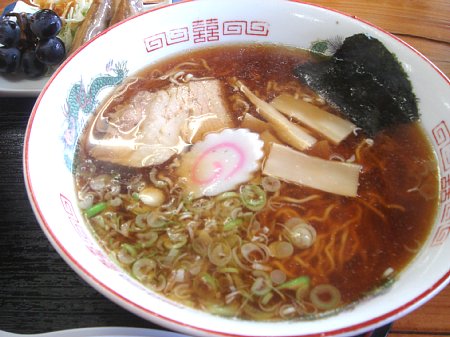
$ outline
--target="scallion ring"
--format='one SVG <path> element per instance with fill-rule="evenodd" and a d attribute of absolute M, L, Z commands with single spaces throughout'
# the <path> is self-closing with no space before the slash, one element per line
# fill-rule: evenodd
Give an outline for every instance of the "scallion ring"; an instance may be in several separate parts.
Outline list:
<path fill-rule="evenodd" d="M 341 294 L 337 288 L 329 284 L 322 284 L 313 288 L 310 293 L 310 299 L 313 305 L 314 305 L 319 309 L 324 310 L 328 310 L 336 308 L 339 304 L 341 300 Z"/>
<path fill-rule="evenodd" d="M 241 200 L 245 207 L 253 211 L 259 211 L 265 206 L 266 202 L 266 194 L 264 190 L 260 186 L 252 184 L 247 184 L 249 185 L 244 185 L 240 187 L 240 196 Z"/>

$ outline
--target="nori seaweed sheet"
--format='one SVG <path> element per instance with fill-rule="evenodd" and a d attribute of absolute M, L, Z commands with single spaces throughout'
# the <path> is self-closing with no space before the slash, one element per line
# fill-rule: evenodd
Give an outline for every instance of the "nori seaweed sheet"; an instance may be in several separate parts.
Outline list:
<path fill-rule="evenodd" d="M 370 136 L 387 127 L 418 120 L 419 116 L 416 98 L 412 90 L 411 83 L 395 55 L 388 51 L 386 47 L 378 40 L 363 34 L 356 34 L 345 39 L 342 45 L 331 58 L 320 62 L 308 62 L 298 66 L 294 69 L 294 73 L 299 79 L 321 95 L 329 104 L 333 105 Z"/>

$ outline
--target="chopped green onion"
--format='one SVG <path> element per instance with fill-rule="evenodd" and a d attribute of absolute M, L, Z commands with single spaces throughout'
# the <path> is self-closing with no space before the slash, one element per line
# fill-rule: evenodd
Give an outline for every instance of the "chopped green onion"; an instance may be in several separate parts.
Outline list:
<path fill-rule="evenodd" d="M 241 186 L 240 191 L 240 195 L 242 203 L 249 209 L 253 211 L 257 211 L 262 209 L 266 203 L 266 193 L 261 187 L 257 185 L 250 184 L 248 185 Z"/>
<path fill-rule="evenodd" d="M 137 201 L 141 198 L 139 198 L 139 193 L 135 192 L 133 192 L 131 196 L 133 197 L 131 198 Z"/>
<path fill-rule="evenodd" d="M 277 289 L 295 289 L 301 287 L 309 287 L 310 283 L 310 277 L 308 276 L 300 276 L 300 277 L 290 280 L 278 286 Z"/>
<path fill-rule="evenodd" d="M 253 298 L 252 294 L 246 291 L 242 290 L 240 290 L 239 293 L 243 298 L 245 298 L 246 301 L 251 301 Z"/>
<path fill-rule="evenodd" d="M 329 284 L 322 284 L 317 286 L 312 289 L 310 295 L 310 299 L 313 305 L 315 305 L 318 309 L 325 310 L 329 310 L 337 307 L 341 300 L 341 294 L 337 288 Z"/>
<path fill-rule="evenodd" d="M 157 254 L 157 252 L 155 251 L 151 251 L 147 253 L 146 252 L 145 256 L 142 257 L 152 258 L 156 256 Z"/>
<path fill-rule="evenodd" d="M 146 258 L 144 257 L 134 262 L 132 266 L 132 275 L 136 277 L 138 280 L 143 281 L 148 277 L 149 273 L 153 271 L 156 267 L 156 262 L 152 259 Z"/>
<path fill-rule="evenodd" d="M 237 268 L 231 267 L 225 267 L 221 268 L 218 268 L 217 270 L 222 273 L 239 273 L 239 270 Z"/>
<path fill-rule="evenodd" d="M 223 230 L 225 231 L 229 231 L 234 229 L 239 226 L 243 223 L 243 220 L 239 218 L 235 219 L 230 219 L 224 223 Z"/>
<path fill-rule="evenodd" d="M 107 207 L 107 203 L 105 202 L 101 202 L 92 206 L 85 211 L 85 215 L 89 218 L 90 218 L 104 211 Z"/>
<path fill-rule="evenodd" d="M 157 228 L 168 227 L 166 226 L 172 223 L 167 220 L 162 218 L 157 218 L 155 219 L 151 214 L 148 218 L 147 216 L 147 222 L 151 228 Z"/>
<path fill-rule="evenodd" d="M 213 303 L 206 303 L 206 305 L 208 312 L 218 315 L 228 317 L 232 317 L 235 315 L 236 311 L 237 310 L 235 306 L 229 305 L 221 305 Z"/>
<path fill-rule="evenodd" d="M 121 243 L 121 248 L 125 249 L 131 256 L 135 257 L 137 254 L 137 247 L 138 249 L 140 245 L 138 243 L 138 247 L 135 246 L 127 243 L 123 243 L 122 245 Z"/>
<path fill-rule="evenodd" d="M 109 227 L 105 224 L 105 220 L 103 216 L 99 215 L 98 215 L 91 218 L 91 223 L 95 224 L 96 225 L 102 227 L 100 228 L 109 229 L 106 227 Z"/>
<path fill-rule="evenodd" d="M 214 242 L 209 245 L 208 250 L 208 257 L 210 262 L 217 266 L 222 267 L 226 265 L 231 260 L 232 256 L 231 249 L 228 243 L 224 241 L 217 241 L 219 242 Z"/>
<path fill-rule="evenodd" d="M 225 192 L 217 196 L 216 199 L 217 202 L 225 200 L 231 198 L 239 198 L 239 194 L 235 192 L 231 191 L 227 191 L 229 192 Z"/>
<path fill-rule="evenodd" d="M 302 301 L 308 294 L 309 290 L 309 286 L 306 284 L 303 286 L 301 286 L 297 288 L 295 293 L 295 297 L 297 300 L 298 301 Z"/>
<path fill-rule="evenodd" d="M 271 292 L 270 292 L 266 294 L 262 297 L 261 302 L 263 305 L 267 305 L 269 302 L 273 297 L 273 293 Z"/>
<path fill-rule="evenodd" d="M 201 280 L 211 289 L 215 291 L 217 290 L 217 282 L 215 278 L 208 273 L 204 273 L 201 277 Z"/>
<path fill-rule="evenodd" d="M 263 296 L 270 292 L 272 288 L 272 283 L 270 279 L 266 276 L 260 276 L 262 277 L 257 277 L 254 281 L 251 287 L 251 291 L 253 295 L 259 296 Z"/>
<path fill-rule="evenodd" d="M 141 247 L 144 248 L 148 248 L 152 246 L 157 240 L 158 238 L 158 234 L 154 232 L 150 232 L 149 235 L 148 240 L 144 242 L 141 243 Z"/>
<path fill-rule="evenodd" d="M 174 241 L 171 247 L 174 248 L 180 248 L 184 246 L 187 242 L 187 236 L 184 236 L 180 237 L 175 243 Z"/>

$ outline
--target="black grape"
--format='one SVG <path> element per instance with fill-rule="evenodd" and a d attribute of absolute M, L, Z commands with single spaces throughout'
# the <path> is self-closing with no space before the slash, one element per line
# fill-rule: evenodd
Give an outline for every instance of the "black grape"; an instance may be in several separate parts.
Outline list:
<path fill-rule="evenodd" d="M 0 72 L 5 73 L 10 73 L 14 72 L 18 70 L 20 63 L 21 55 L 20 50 L 14 47 L 3 47 L 1 48 L 0 49 Z"/>
<path fill-rule="evenodd" d="M 0 73 L 8 73 L 21 72 L 25 75 L 30 78 L 38 77 L 46 74 L 49 70 L 50 66 L 57 66 L 64 60 L 66 52 L 63 41 L 57 37 L 62 27 L 62 21 L 58 15 L 53 11 L 48 9 L 44 9 L 32 14 L 28 13 L 7 13 L 4 18 L 0 18 Z"/>
<path fill-rule="evenodd" d="M 44 75 L 48 70 L 48 66 L 39 61 L 36 56 L 35 50 L 26 50 L 22 55 L 22 59 L 21 68 L 24 74 L 28 77 L 38 77 Z"/>
<path fill-rule="evenodd" d="M 18 24 L 14 21 L 10 20 L 6 18 L 4 18 L 0 20 L 0 44 L 2 44 L 7 47 L 9 47 L 16 46 L 20 38 L 20 28 Z"/>
<path fill-rule="evenodd" d="M 43 9 L 33 14 L 30 19 L 30 29 L 38 38 L 42 39 L 46 39 L 54 37 L 58 34 L 62 27 L 62 21 L 58 15 L 54 11 L 47 9 Z"/>
<path fill-rule="evenodd" d="M 65 47 L 63 41 L 56 37 L 51 38 L 39 40 L 36 47 L 36 56 L 38 60 L 45 64 L 50 65 L 56 65 L 60 63 L 64 59 L 65 55 Z"/>

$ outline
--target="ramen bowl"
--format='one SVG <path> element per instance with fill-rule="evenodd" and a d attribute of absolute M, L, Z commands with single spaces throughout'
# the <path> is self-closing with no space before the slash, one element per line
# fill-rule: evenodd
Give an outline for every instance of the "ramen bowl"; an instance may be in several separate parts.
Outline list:
<path fill-rule="evenodd" d="M 337 12 L 295 1 L 269 0 L 227 0 L 183 2 L 151 10 L 127 20 L 100 34 L 68 58 L 50 79 L 40 95 L 30 117 L 24 144 L 24 168 L 27 190 L 33 209 L 42 228 L 57 251 L 80 276 L 106 297 L 133 313 L 166 328 L 197 336 L 341 336 L 354 335 L 374 329 L 402 317 L 426 302 L 449 283 L 450 225 L 449 171 L 450 167 L 450 99 L 449 80 L 420 53 L 388 33 L 367 23 Z M 413 259 L 387 288 L 373 296 L 369 296 L 334 313 L 313 319 L 284 319 L 271 321 L 229 318 L 213 314 L 177 303 L 144 286 L 118 266 L 102 248 L 84 220 L 84 214 L 79 210 L 72 169 L 77 141 L 84 127 L 98 105 L 124 80 L 143 69 L 169 57 L 205 48 L 237 43 L 282 45 L 306 49 L 319 46 L 326 52 L 326 41 L 334 41 L 362 32 L 381 41 L 389 51 L 395 54 L 409 77 L 416 96 L 421 117 L 420 122 L 435 154 L 440 180 L 440 197 L 431 228 L 424 242 Z"/>

